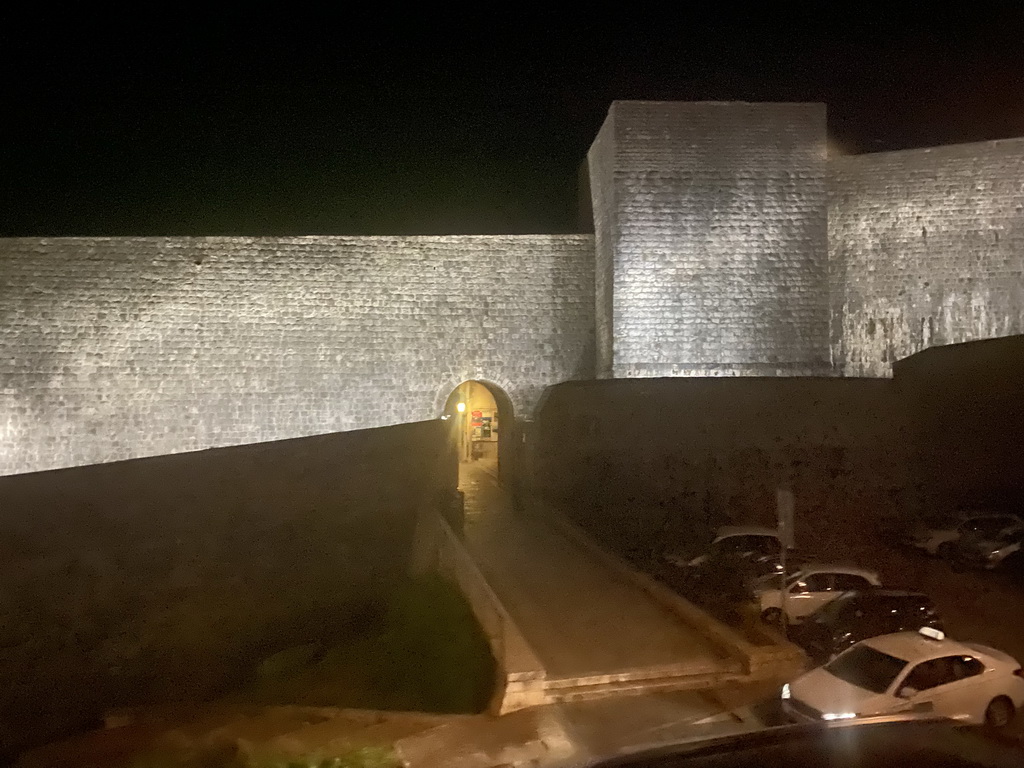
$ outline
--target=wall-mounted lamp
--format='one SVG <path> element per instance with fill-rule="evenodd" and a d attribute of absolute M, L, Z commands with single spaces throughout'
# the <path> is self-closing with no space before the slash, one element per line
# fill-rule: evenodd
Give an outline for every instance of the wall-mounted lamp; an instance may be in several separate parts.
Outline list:
<path fill-rule="evenodd" d="M 457 411 L 460 413 L 464 413 L 466 409 L 466 404 L 463 402 L 458 402 L 456 406 Z"/>

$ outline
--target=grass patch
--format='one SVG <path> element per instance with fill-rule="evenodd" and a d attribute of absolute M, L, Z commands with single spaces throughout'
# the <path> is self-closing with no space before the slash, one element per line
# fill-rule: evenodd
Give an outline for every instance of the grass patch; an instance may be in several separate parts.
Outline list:
<path fill-rule="evenodd" d="M 434 574 L 405 581 L 393 594 L 380 614 L 358 637 L 327 649 L 314 662 L 297 672 L 279 677 L 262 675 L 240 696 L 263 703 L 288 703 L 390 710 L 411 710 L 444 713 L 475 713 L 486 708 L 494 687 L 495 663 L 488 644 L 466 600 L 455 587 Z"/>

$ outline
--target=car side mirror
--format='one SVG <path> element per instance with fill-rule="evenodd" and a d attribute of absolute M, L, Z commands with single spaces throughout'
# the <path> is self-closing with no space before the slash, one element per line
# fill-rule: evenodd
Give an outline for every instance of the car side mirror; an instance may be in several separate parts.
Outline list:
<path fill-rule="evenodd" d="M 908 686 L 903 686 L 897 694 L 898 697 L 902 698 L 907 699 L 911 698 L 920 692 L 915 688 L 911 686 L 907 685 Z"/>

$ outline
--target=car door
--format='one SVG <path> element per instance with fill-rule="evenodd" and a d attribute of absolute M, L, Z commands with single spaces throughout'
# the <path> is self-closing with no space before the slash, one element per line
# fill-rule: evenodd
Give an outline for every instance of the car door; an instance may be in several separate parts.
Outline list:
<path fill-rule="evenodd" d="M 983 664 L 972 656 L 951 655 L 919 663 L 904 679 L 897 696 L 906 701 L 912 710 L 933 713 L 940 716 L 958 720 L 976 720 L 983 715 L 986 702 L 981 701 L 984 697 Z"/>
<path fill-rule="evenodd" d="M 838 595 L 833 586 L 833 574 L 827 573 L 814 573 L 799 579 L 789 587 L 787 613 L 791 621 L 798 621 L 809 615 Z"/>

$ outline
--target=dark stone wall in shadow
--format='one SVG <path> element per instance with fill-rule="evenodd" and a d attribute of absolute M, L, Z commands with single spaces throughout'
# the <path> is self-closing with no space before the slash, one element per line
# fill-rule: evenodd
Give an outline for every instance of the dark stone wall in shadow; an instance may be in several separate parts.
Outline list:
<path fill-rule="evenodd" d="M 234 685 L 258 660 L 310 637 L 343 637 L 358 630 L 361 614 L 408 572 L 417 511 L 435 504 L 455 487 L 455 465 L 443 422 L 433 421 L 0 478 L 0 745 L 43 740 L 86 724 L 109 706 L 207 699 Z"/>
<path fill-rule="evenodd" d="M 971 506 L 990 507 L 1008 507 L 1024 514 L 1024 335 L 930 348 L 896 363 L 894 367 L 895 383 L 912 408 L 916 449 L 914 455 L 915 472 L 929 481 L 929 506 L 936 507 Z"/>
<path fill-rule="evenodd" d="M 864 524 L 882 509 L 914 509 L 918 492 L 908 472 L 910 427 L 891 380 L 815 378 L 668 378 L 566 383 L 550 388 L 535 429 L 537 490 L 563 507 L 592 532 L 622 550 L 647 551 L 660 546 L 699 542 L 720 525 L 735 523 L 775 524 L 775 487 L 790 484 L 797 495 L 798 546 L 813 549 L 817 538 L 841 534 L 841 526 Z"/>

